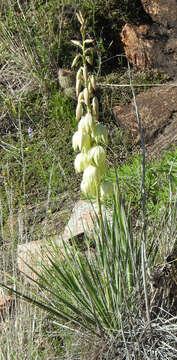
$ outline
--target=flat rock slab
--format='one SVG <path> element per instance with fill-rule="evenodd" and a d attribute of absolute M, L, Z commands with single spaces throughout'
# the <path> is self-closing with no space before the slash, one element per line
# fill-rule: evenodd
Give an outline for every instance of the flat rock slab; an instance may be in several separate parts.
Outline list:
<path fill-rule="evenodd" d="M 68 240 L 72 237 L 75 237 L 80 235 L 86 232 L 89 232 L 93 230 L 94 226 L 94 222 L 92 222 L 96 219 L 96 215 L 98 212 L 98 207 L 96 203 L 91 204 L 90 202 L 82 200 L 79 200 L 75 205 L 73 210 L 69 221 L 64 230 L 64 234 L 63 232 L 62 237 L 64 240 Z M 104 215 L 105 211 L 106 212 L 106 216 L 110 221 L 111 215 L 111 213 L 103 207 L 102 210 Z"/>
<path fill-rule="evenodd" d="M 23 244 L 19 244 L 18 247 L 17 260 L 18 270 L 28 277 L 26 279 L 29 283 L 34 284 L 33 280 L 39 280 L 39 279 L 38 275 L 33 271 L 33 268 L 36 272 L 41 273 L 41 264 L 44 264 L 48 266 L 50 262 L 46 257 L 45 255 L 49 248 L 50 244 L 43 239 L 42 240 L 32 241 L 28 243 Z M 57 253 L 60 258 L 61 262 L 64 259 L 65 255 L 61 240 L 61 238 L 59 242 L 59 237 L 57 237 L 57 245 L 61 249 Z M 55 236 L 52 241 L 56 243 Z M 29 276 L 32 280 L 28 279 Z"/>
<path fill-rule="evenodd" d="M 5 322 L 6 319 L 9 319 L 9 315 L 14 312 L 16 301 L 15 296 L 7 295 L 5 295 L 1 290 L 0 295 L 0 331 L 2 331 L 4 330 Z"/>
<path fill-rule="evenodd" d="M 30 277 L 34 280 L 38 280 L 38 277 L 29 266 L 33 268 L 37 271 L 41 270 L 40 269 L 40 265 L 42 258 L 42 241 L 31 241 L 31 242 L 23 244 L 19 244 L 18 246 L 18 250 L 17 261 L 19 271 L 26 275 Z M 28 281 L 32 283 L 32 282 L 29 278 Z"/>
<path fill-rule="evenodd" d="M 160 87 L 152 88 L 145 92 L 141 93 L 136 97 L 136 101 L 142 122 L 143 131 L 148 153 L 153 156 L 157 156 L 161 155 L 162 150 L 167 150 L 171 144 L 177 144 L 177 83 L 166 85 Z M 140 134 L 133 101 L 130 104 L 113 107 L 113 112 L 116 120 L 119 125 L 130 133 L 134 142 L 136 143 L 140 142 Z"/>
<path fill-rule="evenodd" d="M 19 244 L 17 250 L 17 260 L 18 270 L 29 277 L 30 277 L 34 280 L 38 280 L 39 279 L 37 274 L 33 271 L 33 269 L 37 272 L 41 273 L 41 264 L 44 264 L 48 266 L 50 263 L 46 256 L 46 253 L 50 254 L 50 250 L 52 254 L 53 248 L 50 247 L 50 243 L 52 245 L 54 244 L 58 246 L 56 247 L 60 249 L 57 251 L 57 255 L 59 256 L 61 261 L 64 259 L 65 255 L 64 249 L 62 243 L 61 237 L 53 237 L 47 241 L 45 239 L 34 241 L 28 242 L 30 243 Z M 28 282 L 34 283 L 29 278 Z"/>
<path fill-rule="evenodd" d="M 10 296 L 8 296 L 4 294 L 1 293 L 0 296 L 0 315 L 2 311 L 3 312 L 7 310 L 9 310 L 9 309 L 15 301 L 15 297 L 13 296 L 8 295 Z"/>
<path fill-rule="evenodd" d="M 61 262 L 65 256 L 64 248 L 63 250 L 62 240 L 69 241 L 71 237 L 75 237 L 83 234 L 86 232 L 92 232 L 94 225 L 93 221 L 96 217 L 96 214 L 98 210 L 97 204 L 92 204 L 89 202 L 81 200 L 76 202 L 74 207 L 69 221 L 63 232 L 62 236 L 57 236 L 50 239 L 54 243 L 60 248 L 59 254 Z M 47 242 L 43 238 L 42 240 L 32 241 L 28 243 L 18 245 L 18 254 L 17 259 L 18 267 L 19 271 L 26 275 L 27 275 L 27 282 L 34 283 L 28 277 L 32 278 L 34 280 L 38 280 L 38 276 L 33 271 L 31 268 L 35 269 L 39 274 L 41 271 L 41 264 L 44 260 L 46 265 L 50 264 L 48 263 L 45 257 L 46 249 Z M 107 218 L 107 219 L 111 221 L 111 212 L 107 210 L 103 207 L 103 217 L 105 213 Z"/>
<path fill-rule="evenodd" d="M 30 204 L 30 203 L 22 208 L 17 212 L 13 214 L 10 214 L 5 223 L 3 228 L 4 232 L 4 236 L 7 242 L 11 242 L 12 232 L 13 227 L 13 237 L 18 238 L 20 232 L 22 240 L 22 243 L 25 243 L 27 238 L 26 234 L 28 233 L 28 237 L 32 240 L 39 240 L 45 237 L 52 237 L 62 233 L 67 222 L 69 220 L 72 209 L 75 203 L 78 199 L 78 195 L 73 192 L 73 195 L 68 191 L 66 191 L 58 196 L 57 196 L 55 200 L 45 201 L 40 202 L 35 204 Z"/>

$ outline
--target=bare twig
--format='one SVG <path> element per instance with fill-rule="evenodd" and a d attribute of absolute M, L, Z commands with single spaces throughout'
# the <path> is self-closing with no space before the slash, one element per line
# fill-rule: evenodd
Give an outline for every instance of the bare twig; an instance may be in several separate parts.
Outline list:
<path fill-rule="evenodd" d="M 134 87 L 177 87 L 177 81 L 176 83 L 164 84 L 157 84 L 159 83 L 151 84 L 153 83 L 149 84 L 133 84 Z M 131 85 L 129 84 L 117 84 L 101 83 L 97 83 L 98 86 L 103 87 L 131 87 Z"/>
<path fill-rule="evenodd" d="M 172 171 L 174 164 L 176 160 L 176 155 L 175 158 L 174 158 L 172 163 L 170 167 L 169 174 L 169 217 L 170 229 L 172 229 L 172 181 L 171 183 L 172 177 Z"/>
<path fill-rule="evenodd" d="M 145 297 L 146 309 L 146 314 L 149 325 L 150 323 L 150 315 L 148 298 L 147 293 L 146 269 L 145 263 L 146 259 L 146 189 L 145 185 L 146 167 L 145 160 L 146 162 L 146 151 L 145 147 L 144 136 L 142 126 L 142 121 L 139 113 L 134 90 L 132 83 L 130 68 L 129 62 L 128 64 L 128 73 L 129 75 L 130 85 L 133 97 L 133 100 L 135 108 L 136 116 L 139 128 L 141 142 L 142 150 L 142 243 L 141 250 L 142 268 L 143 280 Z"/>

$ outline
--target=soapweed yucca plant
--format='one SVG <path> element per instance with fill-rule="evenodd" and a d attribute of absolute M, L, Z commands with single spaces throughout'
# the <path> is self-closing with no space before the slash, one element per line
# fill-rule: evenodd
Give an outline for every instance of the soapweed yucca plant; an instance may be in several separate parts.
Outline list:
<path fill-rule="evenodd" d="M 141 258 L 140 254 L 141 244 L 140 239 L 133 237 L 124 206 L 117 188 L 113 189 L 112 183 L 104 183 L 104 175 L 106 171 L 106 155 L 102 143 L 107 141 L 107 131 L 98 121 L 99 112 L 97 99 L 94 95 L 95 81 L 94 76 L 88 74 L 87 65 L 91 60 L 92 48 L 85 47 L 93 43 L 93 39 L 86 39 L 86 22 L 80 12 L 77 17 L 81 25 L 82 42 L 73 41 L 81 50 L 74 60 L 73 66 L 81 59 L 82 64 L 77 73 L 76 82 L 76 93 L 78 97 L 78 102 L 76 110 L 76 117 L 78 121 L 78 130 L 73 137 L 73 148 L 80 151 L 75 160 L 75 168 L 78 172 L 83 171 L 83 179 L 81 183 L 81 190 L 85 195 L 96 197 L 99 211 L 93 218 L 94 229 L 91 236 L 92 241 L 86 237 L 85 241 L 88 245 L 87 254 L 83 253 L 74 239 L 70 242 L 63 241 L 61 245 L 50 244 L 44 251 L 39 271 L 30 267 L 36 275 L 38 280 L 31 279 L 40 291 L 34 286 L 34 296 L 29 296 L 27 290 L 15 286 L 15 290 L 4 284 L 0 286 L 12 291 L 23 299 L 47 311 L 56 319 L 58 325 L 86 337 L 94 336 L 106 343 L 110 337 L 120 335 L 120 343 L 125 343 L 124 328 L 132 327 L 133 320 L 138 313 L 140 308 L 144 308 L 143 298 L 141 298 L 142 281 L 141 270 Z M 112 221 L 108 220 L 101 205 L 101 199 L 109 194 L 113 195 Z M 89 243 L 94 244 L 94 248 L 90 247 Z"/>
<path fill-rule="evenodd" d="M 52 243 L 44 248 L 43 257 L 40 262 L 40 271 L 31 268 L 35 274 L 38 281 L 30 278 L 34 285 L 33 291 L 23 284 L 18 284 L 16 280 L 12 285 L 0 284 L 3 288 L 13 292 L 18 296 L 36 306 L 41 308 L 53 317 L 55 325 L 61 328 L 60 335 L 65 331 L 64 337 L 70 335 L 71 345 L 71 357 L 64 357 L 74 359 L 73 352 L 80 359 L 95 359 L 95 353 L 99 354 L 99 359 L 105 359 L 112 360 L 120 357 L 130 359 L 135 356 L 144 359 L 153 359 L 157 352 L 159 359 L 174 358 L 176 350 L 176 331 L 175 318 L 165 318 L 168 314 L 164 310 L 164 317 L 157 317 L 148 324 L 146 320 L 142 273 L 141 268 L 141 241 L 132 230 L 123 204 L 118 193 L 114 195 L 112 218 L 111 222 L 103 212 L 103 231 L 99 229 L 100 222 L 97 215 L 93 218 L 94 228 L 91 237 L 95 247 L 91 248 L 88 241 L 88 248 L 86 253 L 82 252 L 76 240 L 72 239 L 59 245 Z M 153 261 L 154 248 L 149 244 L 150 249 L 147 256 L 148 262 Z M 79 357 L 81 350 L 84 352 L 83 357 Z"/>
<path fill-rule="evenodd" d="M 93 76 L 88 74 L 87 65 L 91 58 L 92 48 L 86 48 L 86 44 L 92 44 L 94 40 L 85 38 L 86 32 L 86 23 L 80 12 L 78 16 L 81 26 L 82 43 L 77 41 L 73 42 L 83 51 L 74 59 L 73 66 L 81 58 L 83 62 L 77 73 L 76 84 L 76 92 L 78 96 L 78 102 L 76 110 L 76 117 L 78 121 L 78 130 L 73 137 L 73 148 L 80 151 L 75 160 L 75 171 L 83 171 L 83 179 L 81 185 L 81 189 L 84 194 L 97 197 L 100 212 L 93 217 L 94 229 L 92 235 L 92 241 L 94 248 L 89 247 L 90 242 L 87 236 L 85 240 L 88 245 L 87 255 L 80 250 L 76 241 L 62 242 L 62 247 L 51 244 L 45 249 L 39 271 L 30 267 L 36 275 L 38 280 L 31 279 L 38 287 L 39 291 L 34 286 L 34 296 L 29 295 L 27 289 L 18 288 L 17 285 L 12 288 L 4 284 L 0 286 L 12 291 L 18 296 L 50 313 L 61 327 L 66 327 L 75 332 L 79 331 L 83 334 L 89 334 L 103 340 L 118 333 L 122 327 L 122 322 L 133 314 L 135 307 L 135 296 L 138 292 L 140 298 L 141 279 L 140 270 L 141 263 L 140 258 L 140 242 L 133 238 L 130 229 L 124 207 L 117 190 L 113 192 L 112 184 L 104 183 L 103 179 L 106 169 L 106 155 L 102 143 L 107 142 L 107 131 L 98 121 L 99 111 L 97 98 L 93 95 L 95 86 L 95 80 Z M 100 199 L 109 193 L 114 194 L 112 220 L 111 222 L 104 214 Z"/>
<path fill-rule="evenodd" d="M 138 299 L 135 303 L 135 295 L 139 294 L 139 300 L 140 298 L 141 278 L 140 271 L 141 264 L 140 259 L 140 242 L 132 237 L 129 225 L 123 204 L 118 195 L 115 194 L 112 219 L 111 221 L 102 213 L 104 228 L 99 232 L 99 218 L 96 214 L 93 220 L 94 224 L 94 229 L 91 236 L 94 244 L 94 248 L 89 246 L 90 240 L 86 235 L 85 242 L 89 245 L 86 253 L 81 250 L 76 240 L 72 239 L 71 242 L 62 242 L 62 248 L 55 244 L 49 244 L 44 251 L 42 260 L 40 264 L 41 271 L 37 271 L 29 266 L 37 276 L 38 280 L 35 280 L 29 277 L 33 283 L 39 287 L 40 291 L 39 294 L 34 287 L 34 298 L 31 298 L 25 291 L 13 290 L 5 284 L 0 285 L 8 290 L 12 290 L 15 294 L 48 312 L 57 320 L 58 325 L 63 326 L 67 325 L 70 329 L 77 332 L 79 330 L 103 338 L 113 334 L 120 330 L 122 318 L 130 315 L 138 305 Z"/>

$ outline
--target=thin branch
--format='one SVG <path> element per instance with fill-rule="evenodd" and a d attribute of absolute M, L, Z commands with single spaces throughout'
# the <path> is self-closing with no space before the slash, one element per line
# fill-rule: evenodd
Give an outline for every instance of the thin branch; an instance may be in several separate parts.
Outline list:
<path fill-rule="evenodd" d="M 156 87 L 154 86 L 159 87 L 177 87 L 177 81 L 176 83 L 166 84 L 157 84 L 159 83 L 155 84 L 133 84 L 134 87 Z M 97 83 L 98 86 L 103 87 L 131 87 L 131 85 L 129 84 L 117 84 L 101 83 Z"/>
<path fill-rule="evenodd" d="M 174 158 L 172 163 L 170 167 L 169 174 L 169 223 L 170 231 L 168 232 L 169 238 L 168 240 L 170 240 L 172 225 L 172 172 L 174 164 L 176 160 L 176 155 L 175 158 Z"/>
<path fill-rule="evenodd" d="M 135 93 L 132 82 L 130 68 L 129 62 L 128 64 L 128 71 L 130 83 L 130 85 L 133 97 L 133 100 L 135 108 L 136 116 L 139 128 L 141 142 L 142 150 L 142 239 L 141 252 L 142 266 L 142 270 L 144 289 L 145 296 L 146 312 L 147 319 L 149 324 L 150 324 L 150 315 L 148 298 L 147 291 L 146 269 L 145 263 L 146 259 L 146 189 L 145 185 L 146 167 L 145 161 L 146 159 L 146 151 L 145 147 L 144 136 L 142 126 L 142 122 L 141 117 L 138 110 Z"/>

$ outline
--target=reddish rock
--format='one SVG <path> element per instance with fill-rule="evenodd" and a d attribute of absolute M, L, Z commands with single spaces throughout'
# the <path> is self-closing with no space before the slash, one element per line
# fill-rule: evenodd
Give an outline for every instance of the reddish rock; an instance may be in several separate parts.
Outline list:
<path fill-rule="evenodd" d="M 65 256 L 65 251 L 63 247 L 62 239 L 65 241 L 70 241 L 71 237 L 82 236 L 85 232 L 89 232 L 93 229 L 94 225 L 92 219 L 95 219 L 97 211 L 97 205 L 95 204 L 91 205 L 90 202 L 80 200 L 76 202 L 74 207 L 69 221 L 63 232 L 62 236 L 52 237 L 51 241 L 54 241 L 59 249 L 56 256 L 59 256 L 59 260 L 63 260 Z M 19 271 L 26 275 L 27 275 L 26 280 L 30 283 L 34 284 L 34 282 L 27 277 L 29 277 L 36 281 L 40 279 L 38 277 L 32 269 L 33 269 L 40 274 L 42 269 L 41 264 L 43 263 L 48 266 L 50 266 L 50 261 L 45 257 L 46 251 L 46 247 L 49 248 L 48 243 L 44 240 L 40 240 L 36 241 L 32 241 L 28 243 L 18 245 L 18 259 L 17 257 L 18 267 Z M 111 220 L 111 216 L 110 211 L 107 210 L 106 213 L 107 218 Z M 93 253 L 92 250 L 88 254 L 85 252 L 86 256 Z M 103 206 L 103 215 L 105 211 Z"/>
<path fill-rule="evenodd" d="M 174 83 L 174 87 L 169 84 L 169 86 L 165 86 L 154 88 L 140 94 L 136 97 L 139 113 L 141 117 L 144 136 L 148 151 L 155 156 L 160 155 L 162 150 L 168 149 L 171 144 L 177 143 L 177 89 Z M 129 104 L 114 107 L 113 112 L 116 120 L 119 125 L 130 133 L 135 143 L 139 143 L 140 139 L 139 129 L 133 101 Z"/>
<path fill-rule="evenodd" d="M 42 252 L 41 254 L 42 249 L 41 245 L 41 241 L 31 241 L 31 242 L 23 244 L 18 245 L 18 255 L 17 259 L 18 267 L 19 271 L 37 281 L 38 277 L 32 270 L 31 270 L 29 266 L 30 266 L 36 270 L 36 271 L 40 271 L 40 265 L 42 258 Z M 29 279 L 27 280 L 32 283 L 34 283 Z"/>
<path fill-rule="evenodd" d="M 89 231 L 92 227 L 93 229 L 93 224 L 92 217 L 95 218 L 96 204 L 95 205 L 94 203 L 92 208 L 91 204 L 85 201 L 79 200 L 75 205 L 72 212 L 70 219 L 64 230 L 63 237 L 64 240 L 67 240 L 71 238 L 71 236 L 77 236 L 82 234 L 86 231 Z"/>
<path fill-rule="evenodd" d="M 0 295 L 0 312 L 5 311 L 6 308 L 10 306 L 8 305 L 11 305 L 13 301 L 14 303 L 15 299 L 13 296 L 10 296 Z"/>
<path fill-rule="evenodd" d="M 121 36 L 126 56 L 132 65 L 138 68 L 143 69 L 152 67 L 169 74 L 171 78 L 176 79 L 177 57 L 177 0 L 141 0 L 143 6 L 145 10 L 152 19 L 152 23 L 137 25 L 126 24 L 122 29 Z"/>
<path fill-rule="evenodd" d="M 147 14 L 149 14 L 153 21 L 157 23 L 161 24 L 164 26 L 176 26 L 177 24 L 177 4 L 176 0 L 141 0 L 143 7 Z"/>
<path fill-rule="evenodd" d="M 49 255 L 49 253 L 47 249 L 49 249 L 49 243 L 47 243 L 43 238 L 42 240 L 36 241 L 32 241 L 28 243 L 18 245 L 18 253 L 17 262 L 19 271 L 26 275 L 26 279 L 29 283 L 34 284 L 33 279 L 34 280 L 39 280 L 39 278 L 37 274 L 33 271 L 33 269 L 40 274 L 42 270 L 41 264 L 48 265 L 46 266 L 50 265 L 50 262 L 46 256 L 45 256 L 47 251 Z M 57 242 L 60 247 L 60 251 L 56 254 L 60 256 L 60 260 L 64 260 L 64 250 L 62 246 L 61 238 L 58 237 Z M 33 280 L 30 280 L 28 277 L 32 278 Z"/>
<path fill-rule="evenodd" d="M 148 67 L 151 67 L 152 63 L 151 54 L 153 44 L 153 40 L 147 40 L 143 38 L 148 34 L 150 27 L 147 25 L 142 25 L 138 27 L 139 26 L 127 24 L 123 27 L 121 34 L 121 37 L 125 47 L 125 53 L 127 58 L 132 64 L 138 68 L 142 68 L 144 69 Z"/>
<path fill-rule="evenodd" d="M 0 298 L 0 319 L 3 320 L 5 319 L 6 315 L 10 314 L 14 308 L 15 306 L 15 297 L 10 295 L 9 296 L 4 294 L 1 291 Z M 1 329 L 2 324 L 1 322 L 0 327 Z"/>

